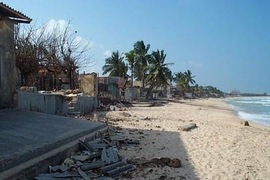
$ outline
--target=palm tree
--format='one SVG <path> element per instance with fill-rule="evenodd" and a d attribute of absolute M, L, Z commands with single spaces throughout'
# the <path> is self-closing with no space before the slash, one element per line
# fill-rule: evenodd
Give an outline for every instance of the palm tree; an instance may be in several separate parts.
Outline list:
<path fill-rule="evenodd" d="M 135 57 L 135 53 L 134 50 L 132 50 L 127 53 L 125 53 L 126 59 L 128 62 L 130 66 L 131 74 L 131 87 L 133 87 L 134 72 Z"/>
<path fill-rule="evenodd" d="M 174 79 L 178 87 L 182 92 L 183 99 L 184 97 L 185 91 L 186 91 L 190 88 L 190 84 L 192 84 L 192 85 L 196 83 L 194 79 L 192 79 L 196 76 L 192 76 L 192 74 L 190 70 L 185 71 L 184 73 L 180 72 L 175 74 L 175 78 Z"/>
<path fill-rule="evenodd" d="M 105 64 L 102 68 L 103 72 L 103 75 L 109 73 L 109 76 L 115 76 L 124 77 L 126 78 L 127 76 L 128 66 L 125 64 L 123 55 L 118 52 L 120 51 L 115 51 L 117 52 L 112 52 L 112 55 L 109 57 L 105 59 Z"/>
<path fill-rule="evenodd" d="M 144 89 L 145 84 L 145 80 L 147 71 L 148 62 L 150 55 L 149 56 L 148 51 L 150 48 L 150 44 L 145 45 L 144 42 L 145 41 L 140 40 L 142 41 L 138 41 L 134 44 L 135 62 L 134 71 L 134 75 L 136 79 L 142 81 L 142 88 Z"/>
<path fill-rule="evenodd" d="M 169 85 L 171 84 L 167 82 L 170 78 L 171 72 L 168 66 L 174 64 L 172 63 L 165 63 L 166 54 L 164 54 L 164 50 L 159 51 L 158 49 L 157 51 L 153 51 L 149 60 L 149 73 L 146 79 L 148 84 L 150 85 L 149 91 L 150 89 L 150 91 L 155 88 L 157 89 L 159 87 L 164 87 Z"/>
<path fill-rule="evenodd" d="M 185 82 L 187 82 L 185 77 L 183 73 L 180 72 L 178 75 L 178 77 L 176 77 L 175 81 L 177 86 L 182 93 L 182 97 L 184 98 L 184 96 L 185 92 L 188 87 L 187 83 Z"/>
<path fill-rule="evenodd" d="M 186 79 L 186 82 L 188 85 L 188 87 L 191 83 L 192 85 L 196 83 L 194 79 L 193 78 L 197 76 L 192 76 L 192 74 L 190 70 L 188 70 L 184 72 L 184 75 Z"/>

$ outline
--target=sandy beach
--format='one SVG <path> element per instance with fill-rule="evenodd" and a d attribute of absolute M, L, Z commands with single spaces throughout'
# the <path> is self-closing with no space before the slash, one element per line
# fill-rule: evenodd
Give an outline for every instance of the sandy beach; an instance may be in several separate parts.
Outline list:
<path fill-rule="evenodd" d="M 119 150 L 120 154 L 129 159 L 148 159 L 165 157 L 181 159 L 182 167 L 178 168 L 168 167 L 170 166 L 147 165 L 137 169 L 129 174 L 132 179 L 212 179 L 216 180 L 235 179 L 259 179 L 266 180 L 270 178 L 270 128 L 250 122 L 248 127 L 240 124 L 241 119 L 237 117 L 229 106 L 224 103 L 223 99 L 201 99 L 199 100 L 184 100 L 177 102 L 168 102 L 163 104 L 163 106 L 145 107 L 139 107 L 138 104 L 124 111 L 111 111 L 106 114 L 110 124 L 119 129 L 119 133 L 123 133 L 123 136 L 140 140 L 140 144 Z M 188 131 L 182 131 L 180 127 L 190 123 L 196 123 L 197 127 Z"/>

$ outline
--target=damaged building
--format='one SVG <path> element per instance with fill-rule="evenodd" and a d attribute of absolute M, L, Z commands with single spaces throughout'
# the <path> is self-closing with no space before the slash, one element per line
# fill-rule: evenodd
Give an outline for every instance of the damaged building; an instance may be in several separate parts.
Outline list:
<path fill-rule="evenodd" d="M 33 20 L 28 17 L 20 12 L 12 8 L 1 2 L 0 3 L 0 109 L 7 108 L 12 108 L 14 105 L 14 95 L 16 91 L 16 87 L 18 82 L 18 72 L 16 66 L 16 62 L 14 50 L 14 26 L 19 23 L 29 23 Z"/>

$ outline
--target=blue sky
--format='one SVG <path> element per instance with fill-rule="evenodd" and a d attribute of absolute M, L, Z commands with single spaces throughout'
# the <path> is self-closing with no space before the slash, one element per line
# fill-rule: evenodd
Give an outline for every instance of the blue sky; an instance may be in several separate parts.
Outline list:
<path fill-rule="evenodd" d="M 67 22 L 71 19 L 72 25 L 72 29 L 77 31 L 80 36 L 91 42 L 92 47 L 90 53 L 97 62 L 86 69 L 86 72 L 95 72 L 102 73 L 101 69 L 104 64 L 106 54 L 113 51 L 127 52 L 133 48 L 133 44 L 138 40 L 142 40 L 147 44 L 151 45 L 150 52 L 157 49 L 164 50 L 167 55 L 166 61 L 175 63 L 169 68 L 174 72 L 184 71 L 190 69 L 195 76 L 195 81 L 202 86 L 211 85 L 227 92 L 236 89 L 242 92 L 270 93 L 270 1 L 240 0 L 154 0 L 136 0 L 131 1 L 119 0 L 47 0 L 43 1 L 39 0 L 8 0 L 3 2 L 33 19 L 32 23 L 37 27 L 51 20 L 58 21 L 63 20 Z"/>

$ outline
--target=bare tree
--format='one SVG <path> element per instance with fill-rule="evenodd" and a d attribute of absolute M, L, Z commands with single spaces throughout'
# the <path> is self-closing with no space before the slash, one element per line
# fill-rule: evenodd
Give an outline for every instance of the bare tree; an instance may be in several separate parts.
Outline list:
<path fill-rule="evenodd" d="M 40 32 L 38 37 L 35 32 L 35 31 L 32 26 L 27 29 L 21 30 L 19 25 L 15 27 L 15 49 L 16 65 L 19 70 L 20 70 L 21 74 L 22 81 L 24 85 L 32 85 L 33 81 L 30 77 L 31 76 L 35 77 L 37 75 L 39 67 L 39 62 L 41 61 L 42 55 L 41 57 L 44 42 L 42 42 L 43 32 Z"/>
<path fill-rule="evenodd" d="M 32 27 L 25 29 L 20 30 L 19 26 L 15 34 L 16 63 L 21 73 L 26 85 L 31 85 L 29 78 L 30 75 L 37 76 L 38 71 L 41 69 L 45 69 L 47 74 L 53 78 L 53 88 L 55 88 L 55 82 L 58 81 L 59 74 L 65 74 L 69 80 L 70 85 L 71 89 L 75 89 L 75 77 L 79 69 L 85 67 L 86 65 L 93 64 L 92 56 L 87 53 L 90 49 L 89 42 L 83 38 L 77 35 L 77 32 L 71 33 L 70 26 L 70 21 L 64 27 L 60 27 L 59 23 L 52 25 L 54 26 L 45 25 L 40 28 L 35 29 Z"/>

